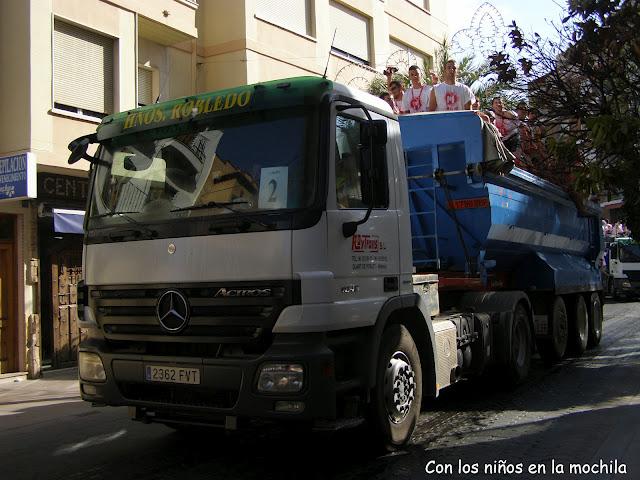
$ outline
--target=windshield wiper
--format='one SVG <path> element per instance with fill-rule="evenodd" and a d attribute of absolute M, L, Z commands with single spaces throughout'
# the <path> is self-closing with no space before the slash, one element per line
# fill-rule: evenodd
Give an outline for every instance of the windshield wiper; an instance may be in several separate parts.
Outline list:
<path fill-rule="evenodd" d="M 135 213 L 141 213 L 137 211 L 118 212 L 114 211 L 109 211 L 103 214 L 95 215 L 91 216 L 90 219 L 110 217 L 120 216 L 130 223 L 138 228 L 134 231 L 135 233 L 134 235 L 136 238 L 143 234 L 145 234 L 150 240 L 158 236 L 158 231 L 151 229 L 129 216 L 126 214 Z"/>
<path fill-rule="evenodd" d="M 238 228 L 246 231 L 252 223 L 257 224 L 266 229 L 272 229 L 273 225 L 264 222 L 255 218 L 247 218 L 247 216 L 256 213 L 254 212 L 242 212 L 234 209 L 230 206 L 233 205 L 247 204 L 250 202 L 244 201 L 222 202 L 211 201 L 200 205 L 195 205 L 188 207 L 184 207 L 172 210 L 171 212 L 187 211 L 211 208 L 224 208 L 233 213 L 243 217 L 242 223 L 236 224 Z M 209 230 L 217 230 L 221 227 L 213 226 Z"/>
<path fill-rule="evenodd" d="M 139 213 L 141 212 L 137 211 L 130 211 L 122 212 L 110 211 L 105 213 L 96 215 L 92 215 L 90 218 L 94 219 L 99 218 L 112 217 L 118 215 L 120 215 L 126 218 L 131 218 L 125 216 L 126 214 Z M 135 220 L 131 219 L 132 220 L 135 222 Z"/>
<path fill-rule="evenodd" d="M 200 205 L 195 205 L 173 209 L 170 211 L 173 212 L 188 211 L 195 210 L 211 208 L 224 208 L 234 213 L 241 213 L 230 207 L 232 205 L 248 204 L 249 202 L 245 201 L 223 202 L 210 201 Z"/>

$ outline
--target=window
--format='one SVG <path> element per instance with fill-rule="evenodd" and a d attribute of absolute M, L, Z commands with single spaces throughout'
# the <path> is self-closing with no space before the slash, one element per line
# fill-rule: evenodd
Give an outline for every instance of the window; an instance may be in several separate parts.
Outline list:
<path fill-rule="evenodd" d="M 256 15 L 257 17 L 297 33 L 308 35 L 313 35 L 311 17 L 312 7 L 312 0 L 256 0 Z"/>
<path fill-rule="evenodd" d="M 426 62 L 426 67 L 431 68 L 433 64 L 431 56 L 415 49 L 394 39 L 390 38 L 389 41 L 389 48 L 390 58 L 392 57 L 394 63 L 405 65 L 408 67 L 414 64 L 424 70 Z"/>
<path fill-rule="evenodd" d="M 146 68 L 142 67 L 138 67 L 138 83 L 137 81 L 138 89 L 138 106 L 142 106 L 149 105 L 154 103 L 153 92 L 153 70 Z"/>
<path fill-rule="evenodd" d="M 409 0 L 410 2 L 419 7 L 424 9 L 425 10 L 430 11 L 430 4 L 429 0 Z"/>
<path fill-rule="evenodd" d="M 113 78 L 114 74 L 113 63 L 113 39 L 105 36 L 64 22 L 56 19 L 54 23 L 53 88 L 54 107 L 77 113 L 100 117 L 113 112 Z"/>
<path fill-rule="evenodd" d="M 369 33 L 369 19 L 366 17 L 338 3 L 330 1 L 330 15 L 331 37 L 335 29 L 336 33 L 332 51 L 346 56 L 350 59 L 361 63 L 370 64 Z"/>
<path fill-rule="evenodd" d="M 360 140 L 360 134 L 361 120 L 351 117 L 339 115 L 336 119 L 336 146 L 335 157 L 336 195 L 337 205 L 339 209 L 356 208 L 366 209 L 369 205 L 368 199 L 372 198 L 374 208 L 386 208 L 388 204 L 388 194 L 386 173 L 377 178 L 372 193 L 370 184 L 372 179 L 361 169 Z"/>

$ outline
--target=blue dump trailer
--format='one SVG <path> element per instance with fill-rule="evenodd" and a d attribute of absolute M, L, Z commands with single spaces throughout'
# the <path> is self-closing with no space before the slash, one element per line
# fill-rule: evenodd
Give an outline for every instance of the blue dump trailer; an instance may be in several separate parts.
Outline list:
<path fill-rule="evenodd" d="M 513 165 L 512 156 L 495 137 L 495 131 L 472 112 L 443 113 L 407 115 L 399 118 L 407 172 L 411 221 L 413 261 L 415 272 L 437 272 L 439 279 L 440 302 L 446 306 L 476 308 L 481 295 L 498 291 L 523 291 L 531 303 L 534 315 L 535 332 L 541 354 L 556 359 L 563 355 L 567 341 L 581 351 L 590 343 L 597 344 L 601 334 L 602 284 L 597 262 L 602 246 L 599 207 L 595 205 L 577 205 L 563 189 Z"/>

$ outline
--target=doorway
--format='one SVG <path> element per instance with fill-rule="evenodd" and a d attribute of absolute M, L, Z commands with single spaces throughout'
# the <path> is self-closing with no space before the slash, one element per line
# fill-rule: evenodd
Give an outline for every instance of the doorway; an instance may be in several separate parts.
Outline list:
<path fill-rule="evenodd" d="M 17 307 L 16 303 L 17 285 L 15 263 L 15 220 L 13 216 L 7 215 L 0 215 L 0 374 L 17 372 L 17 321 L 16 317 Z"/>

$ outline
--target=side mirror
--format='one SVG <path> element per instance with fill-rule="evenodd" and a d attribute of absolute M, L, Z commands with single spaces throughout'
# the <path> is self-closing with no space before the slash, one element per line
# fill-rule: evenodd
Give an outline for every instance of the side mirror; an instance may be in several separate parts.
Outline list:
<path fill-rule="evenodd" d="M 80 137 L 72 141 L 68 146 L 68 148 L 71 152 L 71 153 L 68 159 L 68 164 L 73 164 L 83 158 L 95 164 L 96 159 L 86 153 L 89 145 L 97 142 L 97 136 L 95 133 Z"/>

